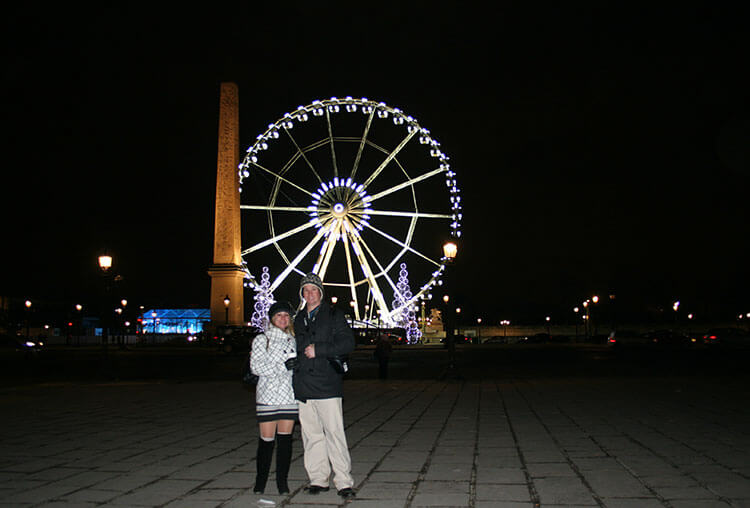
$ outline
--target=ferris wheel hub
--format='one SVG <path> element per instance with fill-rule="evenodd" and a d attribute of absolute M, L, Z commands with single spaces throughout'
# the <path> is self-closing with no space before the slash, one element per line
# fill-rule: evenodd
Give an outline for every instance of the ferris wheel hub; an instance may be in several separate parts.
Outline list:
<path fill-rule="evenodd" d="M 347 211 L 347 209 L 345 205 L 339 202 L 340 203 L 335 203 L 333 207 L 332 208 L 332 213 L 335 217 L 340 218 L 345 216 Z"/>

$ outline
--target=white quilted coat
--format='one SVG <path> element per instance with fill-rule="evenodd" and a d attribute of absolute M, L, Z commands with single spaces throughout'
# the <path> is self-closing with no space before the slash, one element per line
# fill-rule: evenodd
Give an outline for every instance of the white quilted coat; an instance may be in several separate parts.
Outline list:
<path fill-rule="evenodd" d="M 289 358 L 291 353 L 296 353 L 296 345 L 295 338 L 270 323 L 268 329 L 262 334 L 257 335 L 253 341 L 250 365 L 252 372 L 260 377 L 256 387 L 256 404 L 276 405 L 295 404 L 295 399 L 292 384 L 292 371 L 286 369 L 284 362 Z"/>

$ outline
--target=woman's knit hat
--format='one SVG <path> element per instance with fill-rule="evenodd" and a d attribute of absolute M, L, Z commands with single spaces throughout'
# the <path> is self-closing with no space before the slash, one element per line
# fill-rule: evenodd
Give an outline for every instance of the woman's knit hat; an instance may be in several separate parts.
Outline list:
<path fill-rule="evenodd" d="M 291 318 L 294 314 L 293 308 L 289 302 L 280 301 L 272 304 L 269 309 L 269 319 L 272 319 L 274 315 L 280 312 L 287 312 Z"/>
<path fill-rule="evenodd" d="M 310 272 L 303 277 L 300 283 L 300 298 L 304 301 L 303 290 L 303 286 L 311 284 L 315 286 L 319 289 L 321 298 L 322 299 L 324 295 L 323 284 L 321 279 L 316 273 Z"/>

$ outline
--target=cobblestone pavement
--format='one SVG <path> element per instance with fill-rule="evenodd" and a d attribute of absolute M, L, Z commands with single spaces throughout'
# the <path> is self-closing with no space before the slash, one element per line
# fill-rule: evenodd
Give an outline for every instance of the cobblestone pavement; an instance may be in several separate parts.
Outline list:
<path fill-rule="evenodd" d="M 345 384 L 345 419 L 358 494 L 351 507 L 465 506 L 469 507 L 598 506 L 617 508 L 750 506 L 750 431 L 746 380 L 669 378 L 641 379 L 614 378 L 468 382 L 348 380 Z M 253 414 L 253 393 L 232 382 L 166 383 L 54 384 L 0 389 L 3 432 L 0 441 L 0 506 L 25 507 L 163 506 L 174 507 L 332 506 L 346 504 L 333 490 L 314 496 L 306 493 L 299 430 L 295 431 L 294 454 L 290 479 L 291 495 L 252 494 L 257 428 Z M 276 492 L 272 477 L 268 490 Z"/>

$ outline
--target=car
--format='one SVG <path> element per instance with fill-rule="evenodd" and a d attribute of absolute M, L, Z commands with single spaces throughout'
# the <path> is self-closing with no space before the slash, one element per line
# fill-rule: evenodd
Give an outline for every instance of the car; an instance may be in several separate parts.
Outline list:
<path fill-rule="evenodd" d="M 538 333 L 528 336 L 522 337 L 519 343 L 526 344 L 540 344 L 549 342 L 550 338 L 550 335 L 542 332 L 543 333 Z"/>
<path fill-rule="evenodd" d="M 688 347 L 693 345 L 698 341 L 695 338 L 678 331 L 672 330 L 655 330 L 644 334 L 647 341 L 649 343 L 653 346 L 676 347 Z"/>
<path fill-rule="evenodd" d="M 225 325 L 218 327 L 213 337 L 214 344 L 222 351 L 227 354 L 239 353 L 250 351 L 253 338 L 263 331 L 261 329 L 253 326 L 237 326 Z"/>
<path fill-rule="evenodd" d="M 708 346 L 713 347 L 723 346 L 746 347 L 750 346 L 750 334 L 748 331 L 738 328 L 711 328 L 702 337 L 703 343 Z"/>
<path fill-rule="evenodd" d="M 0 337 L 0 350 L 12 354 L 22 353 L 27 357 L 38 354 L 44 347 L 44 342 L 41 340 L 3 334 Z"/>
<path fill-rule="evenodd" d="M 454 345 L 467 344 L 471 344 L 472 342 L 472 338 L 464 335 L 454 335 L 453 337 L 453 341 Z M 442 337 L 439 341 L 447 346 L 447 339 Z"/>
<path fill-rule="evenodd" d="M 482 341 L 482 344 L 504 344 L 507 342 L 507 338 L 502 336 L 492 336 Z"/>
<path fill-rule="evenodd" d="M 646 337 L 632 330 L 612 330 L 606 338 L 606 344 L 611 347 L 615 346 L 630 345 L 638 345 L 645 344 L 647 341 Z"/>

